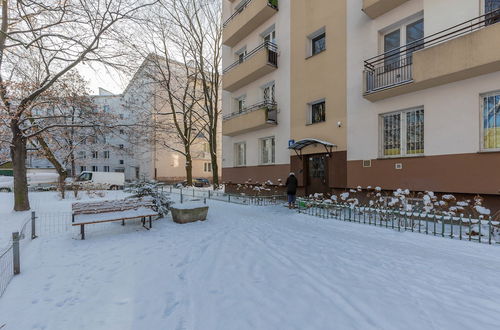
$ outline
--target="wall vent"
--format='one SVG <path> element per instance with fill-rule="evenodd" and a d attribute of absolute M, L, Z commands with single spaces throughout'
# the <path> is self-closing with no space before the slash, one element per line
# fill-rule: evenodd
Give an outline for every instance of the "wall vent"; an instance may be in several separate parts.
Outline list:
<path fill-rule="evenodd" d="M 363 160 L 363 167 L 366 168 L 372 167 L 372 163 L 371 160 Z"/>
<path fill-rule="evenodd" d="M 403 164 L 401 163 L 396 163 L 395 166 L 396 171 L 397 170 L 401 170 L 403 168 Z"/>

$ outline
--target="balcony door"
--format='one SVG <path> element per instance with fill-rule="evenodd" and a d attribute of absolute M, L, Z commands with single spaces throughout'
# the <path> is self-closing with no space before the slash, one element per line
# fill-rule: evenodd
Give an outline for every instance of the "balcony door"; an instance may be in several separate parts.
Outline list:
<path fill-rule="evenodd" d="M 485 10 L 486 17 L 485 18 L 486 25 L 489 25 L 494 24 L 500 22 L 500 0 L 485 0 L 484 6 Z"/>

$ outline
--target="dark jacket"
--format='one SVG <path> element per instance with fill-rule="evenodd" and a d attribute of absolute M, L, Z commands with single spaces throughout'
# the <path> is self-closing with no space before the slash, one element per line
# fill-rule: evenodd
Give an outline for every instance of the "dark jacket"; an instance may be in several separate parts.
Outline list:
<path fill-rule="evenodd" d="M 287 194 L 291 195 L 295 195 L 297 190 L 298 183 L 297 178 L 293 175 L 292 175 L 287 178 L 286 183 L 287 190 Z"/>

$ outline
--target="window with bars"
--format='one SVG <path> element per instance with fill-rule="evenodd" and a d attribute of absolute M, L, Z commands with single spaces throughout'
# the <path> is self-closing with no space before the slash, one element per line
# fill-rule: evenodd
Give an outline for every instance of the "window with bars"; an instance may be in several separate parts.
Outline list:
<path fill-rule="evenodd" d="M 382 154 L 383 157 L 409 156 L 424 154 L 424 108 L 419 108 L 383 115 L 381 116 Z"/>
<path fill-rule="evenodd" d="M 491 150 L 500 149 L 500 92 L 495 92 L 481 95 L 482 119 L 482 149 L 487 150 Z"/>
<path fill-rule="evenodd" d="M 275 163 L 275 138 L 273 137 L 267 137 L 269 138 L 264 138 L 260 140 L 261 156 L 261 163 L 262 165 L 273 164 Z"/>
<path fill-rule="evenodd" d="M 234 143 L 234 155 L 235 153 L 234 162 L 235 166 L 245 166 L 246 164 L 246 143 L 244 142 Z"/>

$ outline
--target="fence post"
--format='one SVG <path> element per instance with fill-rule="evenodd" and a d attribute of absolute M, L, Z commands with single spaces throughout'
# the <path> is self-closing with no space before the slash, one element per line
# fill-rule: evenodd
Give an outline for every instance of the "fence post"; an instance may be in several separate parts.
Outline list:
<path fill-rule="evenodd" d="M 481 229 L 482 225 L 481 221 L 481 217 L 479 217 L 479 221 L 478 232 L 478 238 L 480 244 L 481 242 Z"/>
<path fill-rule="evenodd" d="M 490 215 L 488 223 L 489 225 L 489 237 L 488 242 L 491 246 L 492 238 L 492 228 L 491 217 Z"/>
<path fill-rule="evenodd" d="M 210 190 L 208 190 L 208 199 L 210 199 Z"/>
<path fill-rule="evenodd" d="M 183 201 L 183 198 L 182 187 L 180 190 L 180 202 L 182 205 Z"/>
<path fill-rule="evenodd" d="M 13 250 L 13 267 L 14 275 L 20 274 L 20 259 L 19 242 L 20 236 L 19 232 L 13 232 L 12 234 L 12 238 L 13 244 L 12 242 Z"/>
<path fill-rule="evenodd" d="M 36 216 L 35 211 L 32 211 L 31 216 L 31 239 L 33 239 L 37 238 L 36 233 L 36 225 L 35 220 L 36 222 Z"/>

